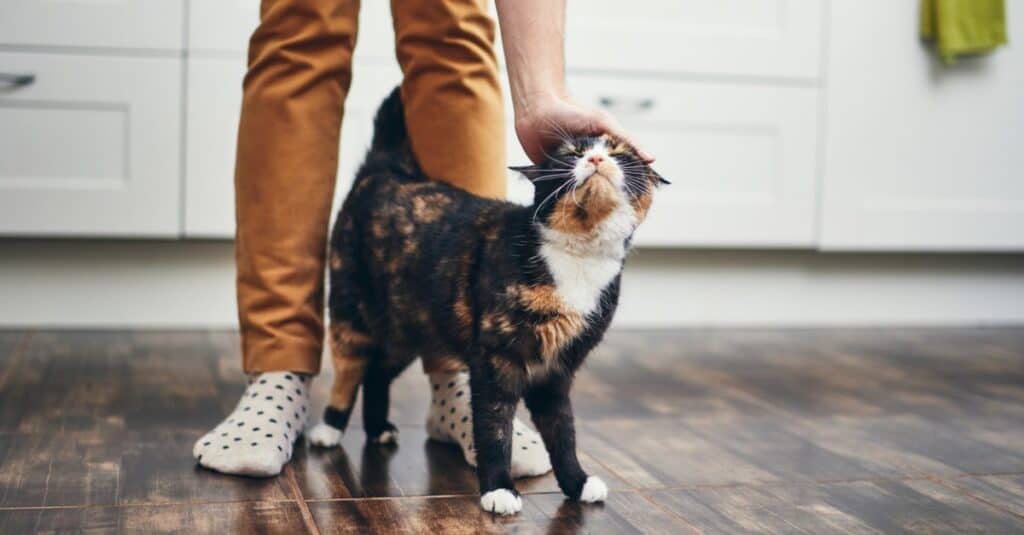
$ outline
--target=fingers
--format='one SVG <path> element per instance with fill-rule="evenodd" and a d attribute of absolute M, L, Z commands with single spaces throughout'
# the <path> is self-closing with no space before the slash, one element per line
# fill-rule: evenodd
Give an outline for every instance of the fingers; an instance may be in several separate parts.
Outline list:
<path fill-rule="evenodd" d="M 609 113 L 601 111 L 600 114 L 601 120 L 599 124 L 601 130 L 615 137 L 624 141 L 631 146 L 636 152 L 638 157 L 648 164 L 655 162 L 655 156 L 640 147 L 633 137 L 627 133 L 625 129 Z"/>

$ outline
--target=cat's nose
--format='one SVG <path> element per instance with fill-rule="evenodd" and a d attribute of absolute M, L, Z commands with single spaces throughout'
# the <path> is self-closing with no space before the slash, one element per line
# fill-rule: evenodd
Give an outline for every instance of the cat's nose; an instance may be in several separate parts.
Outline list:
<path fill-rule="evenodd" d="M 602 155 L 596 154 L 595 154 L 588 156 L 587 161 L 596 166 L 597 166 L 604 161 L 604 157 Z"/>

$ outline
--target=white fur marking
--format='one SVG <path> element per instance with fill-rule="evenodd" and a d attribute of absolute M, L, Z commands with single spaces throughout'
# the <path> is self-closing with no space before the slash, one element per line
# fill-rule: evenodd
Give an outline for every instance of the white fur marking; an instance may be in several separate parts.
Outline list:
<path fill-rule="evenodd" d="M 339 430 L 325 423 L 320 422 L 315 425 L 308 434 L 308 439 L 311 444 L 315 446 L 329 448 L 337 447 L 340 443 L 343 433 Z"/>
<path fill-rule="evenodd" d="M 587 503 L 591 503 L 605 501 L 607 497 L 608 491 L 606 484 L 599 478 L 595 476 L 589 476 L 585 482 L 580 497 L 580 501 Z"/>
<path fill-rule="evenodd" d="M 522 502 L 521 497 L 517 496 L 509 490 L 505 489 L 497 489 L 484 494 L 481 498 L 481 507 L 486 511 L 503 515 L 509 515 L 517 513 L 522 510 Z"/>
<path fill-rule="evenodd" d="M 397 443 L 397 431 L 392 431 L 388 430 L 381 433 L 377 438 L 375 442 L 379 444 L 392 444 Z"/>

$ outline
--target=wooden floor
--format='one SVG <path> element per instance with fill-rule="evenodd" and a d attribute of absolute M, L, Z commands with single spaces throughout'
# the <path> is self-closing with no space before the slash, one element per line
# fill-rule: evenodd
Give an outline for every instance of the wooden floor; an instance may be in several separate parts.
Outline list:
<path fill-rule="evenodd" d="M 0 332 L 0 533 L 87 531 L 101 532 L 280 533 L 452 532 L 647 533 L 1003 533 L 1024 532 L 1024 329 L 1002 329 L 613 332 L 580 374 L 574 394 L 583 464 L 608 482 L 612 495 L 603 507 L 564 502 L 550 475 L 519 483 L 525 503 L 521 516 L 498 519 L 478 510 L 474 476 L 454 447 L 427 442 L 422 425 L 429 392 L 417 365 L 398 381 L 392 418 L 402 429 L 396 450 L 365 446 L 358 417 L 341 450 L 319 450 L 300 444 L 295 461 L 279 478 L 260 480 L 222 476 L 196 468 L 190 454 L 192 442 L 231 409 L 243 386 L 235 334 L 216 332 Z M 315 406 L 322 406 L 329 381 L 319 380 Z"/>

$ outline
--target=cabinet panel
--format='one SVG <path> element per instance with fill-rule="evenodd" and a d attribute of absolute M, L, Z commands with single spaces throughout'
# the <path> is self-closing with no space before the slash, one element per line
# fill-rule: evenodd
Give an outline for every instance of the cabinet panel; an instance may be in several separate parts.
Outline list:
<path fill-rule="evenodd" d="M 239 59 L 193 59 L 189 59 L 186 176 L 185 231 L 189 237 L 227 238 L 234 237 L 233 180 L 238 122 L 241 103 L 241 82 L 245 72 L 244 60 Z M 356 66 L 352 87 L 346 103 L 336 193 L 338 200 L 346 194 L 372 138 L 372 118 L 378 106 L 400 79 L 397 67 L 381 66 Z"/>
<path fill-rule="evenodd" d="M 31 85 L 10 87 L 0 92 L 0 233 L 28 235 L 84 235 L 173 237 L 180 233 L 179 207 L 180 151 L 181 59 L 89 57 L 36 54 L 0 53 L 0 64 L 6 70 L 36 75 Z"/>
<path fill-rule="evenodd" d="M 658 157 L 654 167 L 674 184 L 659 189 L 647 223 L 638 231 L 638 244 L 655 246 L 807 247 L 814 243 L 816 116 L 818 93 L 817 89 L 640 80 L 630 81 L 617 77 L 570 76 L 570 88 L 582 101 L 608 108 L 642 145 Z"/>
<path fill-rule="evenodd" d="M 0 44 L 15 45 L 102 47 L 178 50 L 182 48 L 184 0 L 3 0 L 0 4 Z"/>
<path fill-rule="evenodd" d="M 763 76 L 813 79 L 819 77 L 824 0 L 632 0 L 626 8 L 619 0 L 590 0 L 568 2 L 566 41 L 569 69 L 622 70 L 667 73 L 690 73 Z"/>
<path fill-rule="evenodd" d="M 249 39 L 259 22 L 259 0 L 217 0 L 213 1 L 192 1 L 189 11 L 189 49 L 201 53 L 243 53 L 247 50 Z M 394 35 L 390 14 L 390 2 L 375 0 L 362 2 L 360 9 L 359 32 L 355 57 L 361 57 L 394 60 Z"/>
<path fill-rule="evenodd" d="M 1020 151 L 1020 134 L 1024 129 L 1024 108 L 1020 91 L 1024 84 L 1024 49 L 1010 45 L 987 56 L 965 58 L 949 68 L 942 66 L 928 46 L 918 43 L 912 34 L 918 13 L 916 4 L 876 0 L 855 3 L 835 2 L 832 9 L 825 147 L 821 240 L 823 248 L 837 250 L 1024 250 L 1024 151 Z M 1024 40 L 1024 9 L 1007 10 L 1011 44 Z M 870 30 L 872 39 L 862 38 Z"/>

